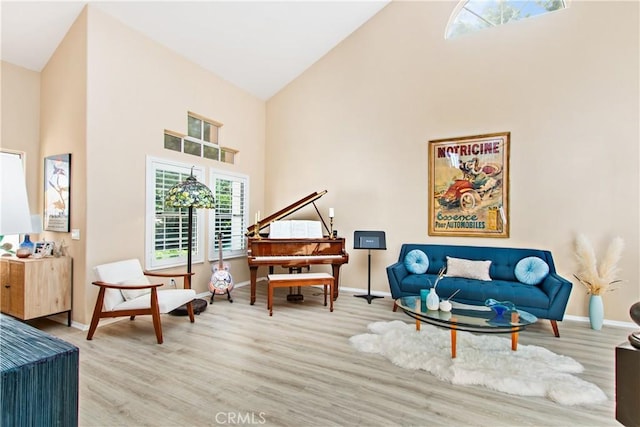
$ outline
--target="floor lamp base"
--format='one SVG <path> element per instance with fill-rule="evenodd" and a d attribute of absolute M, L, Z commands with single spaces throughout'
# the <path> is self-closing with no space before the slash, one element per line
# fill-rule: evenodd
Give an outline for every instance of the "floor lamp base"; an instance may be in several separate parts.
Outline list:
<path fill-rule="evenodd" d="M 370 305 L 372 303 L 370 302 L 374 299 L 379 298 L 384 298 L 383 296 L 379 296 L 368 294 L 364 294 L 362 295 L 354 295 L 354 297 L 365 298 Z"/>

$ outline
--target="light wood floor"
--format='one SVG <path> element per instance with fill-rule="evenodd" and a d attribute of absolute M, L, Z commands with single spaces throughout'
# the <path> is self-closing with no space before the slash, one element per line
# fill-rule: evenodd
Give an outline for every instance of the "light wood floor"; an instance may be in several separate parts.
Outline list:
<path fill-rule="evenodd" d="M 317 426 L 620 426 L 615 419 L 614 347 L 624 341 L 631 330 L 606 326 L 600 331 L 592 331 L 587 323 L 559 322 L 561 338 L 554 338 L 548 321 L 541 321 L 521 333 L 520 344 L 535 344 L 574 358 L 584 365 L 586 371 L 579 377 L 598 385 L 610 397 L 607 403 L 586 407 L 565 407 L 545 399 L 512 396 L 482 388 L 455 386 L 440 382 L 428 373 L 398 368 L 380 356 L 357 353 L 347 342 L 350 336 L 366 332 L 369 322 L 398 319 L 411 322 L 405 314 L 391 311 L 392 301 L 388 298 L 374 300 L 371 304 L 342 291 L 332 314 L 323 304 L 320 289 L 303 288 L 304 303 L 286 303 L 286 289 L 276 289 L 273 318 L 267 315 L 265 287 L 259 285 L 258 300 L 254 306 L 249 305 L 248 286 L 233 290 L 234 304 L 219 296 L 191 325 L 186 317 L 163 316 L 164 344 L 157 345 L 149 316 L 99 327 L 92 341 L 86 341 L 86 333 L 48 320 L 37 320 L 36 326 L 80 347 L 80 426 L 201 426 L 226 425 Z"/>

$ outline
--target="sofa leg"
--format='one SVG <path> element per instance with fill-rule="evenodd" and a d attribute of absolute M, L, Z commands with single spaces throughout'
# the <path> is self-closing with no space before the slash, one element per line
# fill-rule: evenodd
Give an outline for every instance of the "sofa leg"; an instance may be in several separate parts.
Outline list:
<path fill-rule="evenodd" d="M 550 320 L 551 325 L 554 333 L 555 337 L 559 337 L 560 336 L 559 333 L 557 322 L 556 320 Z"/>
<path fill-rule="evenodd" d="M 394 300 L 393 308 L 393 312 L 396 312 L 398 308 L 397 304 Z"/>

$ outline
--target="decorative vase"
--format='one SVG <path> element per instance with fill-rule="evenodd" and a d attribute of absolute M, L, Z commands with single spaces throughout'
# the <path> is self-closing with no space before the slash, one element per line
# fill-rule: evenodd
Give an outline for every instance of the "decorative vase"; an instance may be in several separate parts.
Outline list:
<path fill-rule="evenodd" d="M 24 237 L 24 241 L 19 245 L 19 249 L 22 249 L 29 250 L 31 255 L 34 252 L 35 246 L 33 242 L 31 242 L 30 237 L 27 233 Z"/>
<path fill-rule="evenodd" d="M 421 311 L 422 312 L 426 312 L 427 310 L 427 302 L 428 290 L 426 289 L 421 289 L 420 291 Z"/>
<path fill-rule="evenodd" d="M 427 296 L 427 309 L 430 310 L 438 310 L 439 308 L 439 303 L 440 301 L 435 289 L 436 288 L 430 288 L 429 293 Z"/>
<path fill-rule="evenodd" d="M 604 314 L 604 310 L 603 303 L 601 295 L 591 295 L 589 301 L 589 316 L 591 328 L 595 330 L 601 330 L 603 324 Z"/>
<path fill-rule="evenodd" d="M 442 300 L 439 304 L 439 309 L 444 312 L 450 312 L 452 309 L 452 303 L 448 300 Z"/>
<path fill-rule="evenodd" d="M 15 255 L 19 258 L 27 258 L 31 256 L 32 254 L 30 249 L 26 248 L 19 248 L 15 253 Z"/>

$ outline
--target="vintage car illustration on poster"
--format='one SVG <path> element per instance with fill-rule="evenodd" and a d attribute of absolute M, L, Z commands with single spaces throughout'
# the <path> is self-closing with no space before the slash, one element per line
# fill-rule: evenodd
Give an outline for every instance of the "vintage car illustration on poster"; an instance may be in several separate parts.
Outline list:
<path fill-rule="evenodd" d="M 494 193 L 499 192 L 502 183 L 502 179 L 501 175 L 502 169 L 501 165 L 493 163 L 481 164 L 477 156 L 466 162 L 460 161 L 460 168 L 462 172 L 462 177 L 454 181 L 445 192 L 439 194 L 438 203 L 445 208 L 459 208 L 464 211 L 472 210 L 484 200 L 491 199 Z"/>

